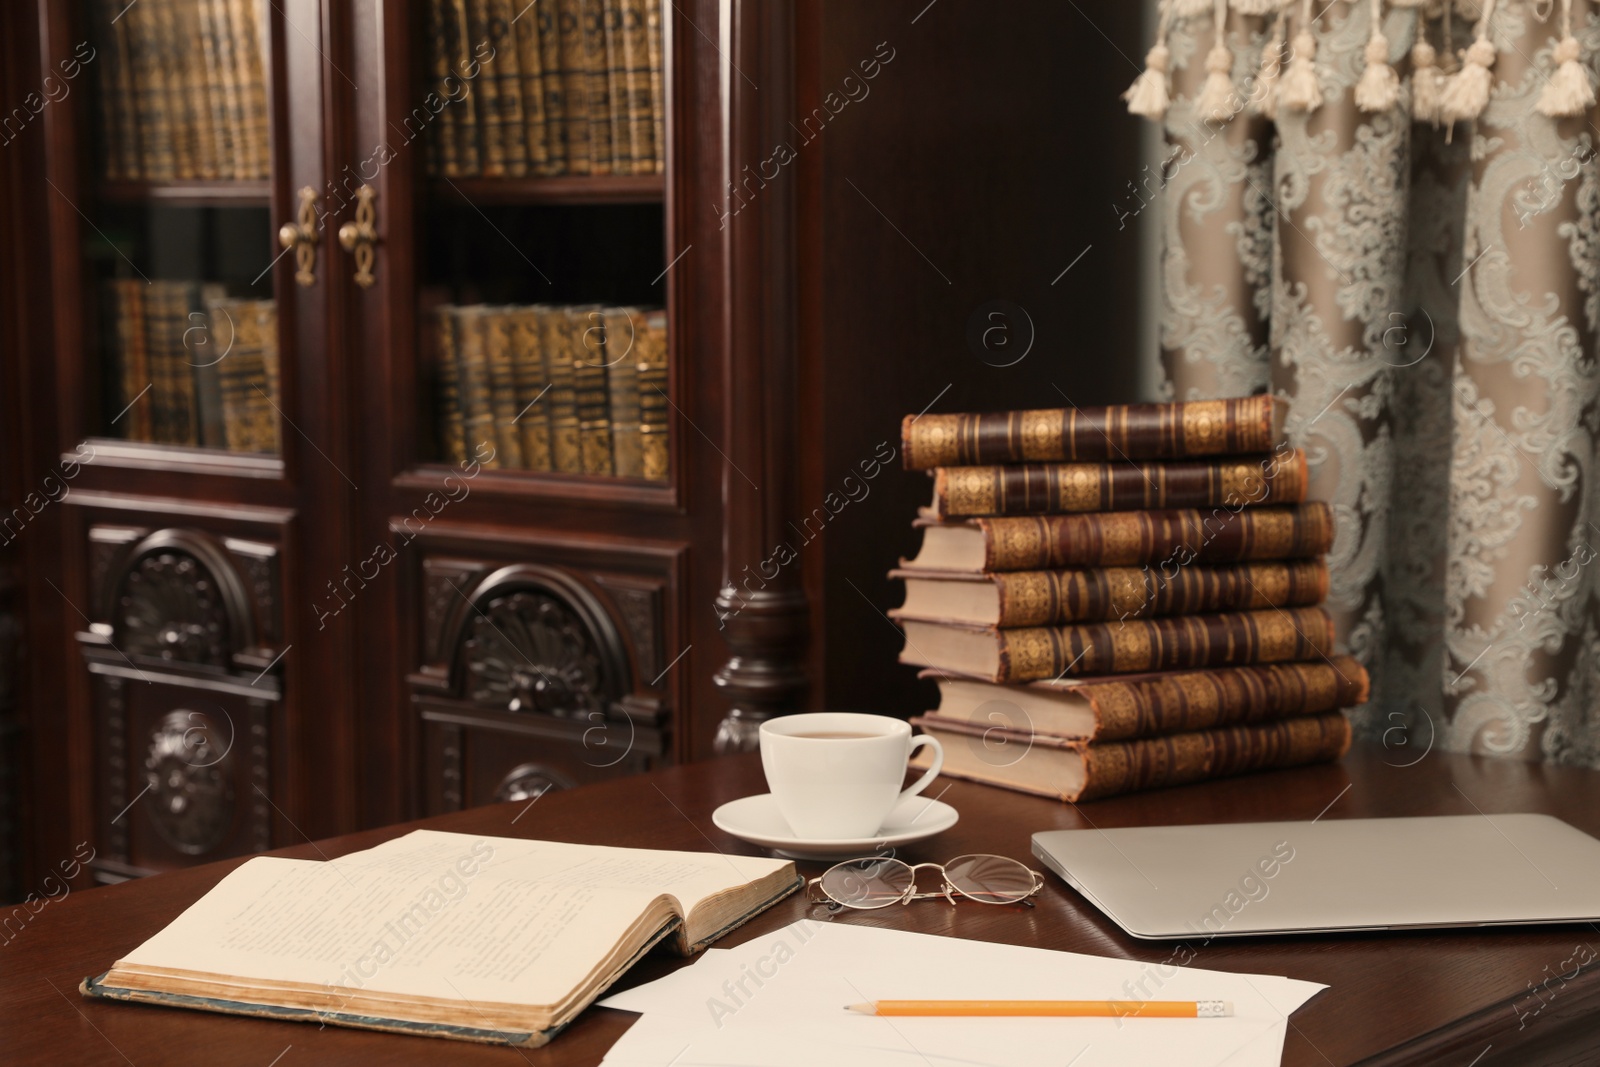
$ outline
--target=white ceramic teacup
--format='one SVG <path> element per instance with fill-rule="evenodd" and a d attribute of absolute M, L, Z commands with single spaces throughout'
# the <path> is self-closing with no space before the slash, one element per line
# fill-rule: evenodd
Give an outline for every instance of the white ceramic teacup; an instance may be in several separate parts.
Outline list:
<path fill-rule="evenodd" d="M 943 753 L 938 741 L 926 735 L 913 737 L 907 722 L 884 715 L 848 713 L 808 713 L 784 716 L 763 722 L 758 733 L 765 776 L 780 813 L 800 839 L 864 839 L 876 833 L 895 804 L 924 790 L 942 769 Z M 934 763 L 910 788 L 900 789 L 910 754 L 925 744 L 934 751 Z"/>

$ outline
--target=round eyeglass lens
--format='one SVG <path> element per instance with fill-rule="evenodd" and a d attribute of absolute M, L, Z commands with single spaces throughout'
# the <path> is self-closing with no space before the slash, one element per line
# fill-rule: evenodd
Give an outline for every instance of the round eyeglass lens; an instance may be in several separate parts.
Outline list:
<path fill-rule="evenodd" d="M 1009 858 L 992 855 L 968 855 L 952 859 L 943 865 L 947 882 L 955 890 L 965 896 L 984 903 L 997 904 L 1013 903 L 1027 898 L 1033 891 L 1036 883 L 1032 871 L 1020 862 Z"/>
<path fill-rule="evenodd" d="M 885 907 L 899 902 L 911 887 L 914 879 L 912 869 L 900 860 L 889 858 L 865 858 L 841 863 L 827 870 L 821 878 L 820 887 L 829 898 L 846 907 L 868 910 Z"/>

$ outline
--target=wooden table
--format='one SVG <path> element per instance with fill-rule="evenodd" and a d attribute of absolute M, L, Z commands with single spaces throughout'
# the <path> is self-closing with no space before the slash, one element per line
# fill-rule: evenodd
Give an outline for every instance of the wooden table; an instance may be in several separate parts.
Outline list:
<path fill-rule="evenodd" d="M 1555 928 L 1271 938 L 1191 944 L 1194 966 L 1290 976 L 1330 985 L 1291 1018 L 1284 1063 L 1296 1067 L 1417 1064 L 1481 1067 L 1600 1064 L 1600 927 L 1581 925 Z M 283 1067 L 311 1064 L 595 1064 L 635 1016 L 591 1008 L 549 1047 L 521 1050 L 84 1000 L 75 987 L 153 934 L 242 860 L 69 895 L 47 906 L 0 947 L 0 1062 L 69 1064 L 242 1064 Z M 1071 807 L 969 783 L 940 780 L 930 791 L 961 811 L 957 827 L 900 854 L 909 861 L 936 861 L 976 850 L 1030 859 L 1030 835 L 1037 830 L 1148 824 L 1544 811 L 1600 836 L 1600 773 L 1432 752 L 1410 767 L 1414 753 L 1359 745 L 1342 764 L 1271 773 Z M 648 775 L 284 849 L 277 853 L 302 858 L 337 857 L 423 825 L 460 832 L 691 850 L 759 853 L 714 828 L 709 815 L 719 803 L 765 789 L 758 760 L 751 756 L 674 768 Z M 1174 945 L 1131 940 L 1052 876 L 1034 909 L 924 903 L 872 913 L 844 913 L 837 921 L 1162 962 L 1174 959 Z M 796 895 L 728 937 L 728 945 L 760 936 L 813 910 Z M 658 977 L 682 961 L 650 957 L 624 983 Z"/>

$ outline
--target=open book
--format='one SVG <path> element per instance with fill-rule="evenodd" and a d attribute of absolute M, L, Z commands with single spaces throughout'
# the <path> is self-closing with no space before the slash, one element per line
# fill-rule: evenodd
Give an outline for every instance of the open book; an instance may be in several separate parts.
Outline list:
<path fill-rule="evenodd" d="M 169 925 L 80 989 L 87 995 L 235 1013 L 529 1046 L 542 1045 L 606 989 L 651 946 L 667 938 L 680 954 L 691 954 L 798 888 L 802 881 L 790 861 L 715 854 L 604 847 L 418 830 L 374 848 L 323 862 L 263 856 L 246 861 Z"/>

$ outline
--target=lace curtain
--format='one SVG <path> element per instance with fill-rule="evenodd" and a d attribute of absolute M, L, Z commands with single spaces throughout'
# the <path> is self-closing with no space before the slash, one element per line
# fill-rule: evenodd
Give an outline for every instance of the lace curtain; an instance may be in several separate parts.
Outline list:
<path fill-rule="evenodd" d="M 1600 327 L 1600 115 L 1591 92 L 1600 45 L 1600 0 L 1454 0 L 1408 0 L 1163 0 L 1162 35 L 1130 106 L 1164 123 L 1161 345 L 1170 398 L 1233 396 L 1267 389 L 1291 399 L 1290 435 L 1311 460 L 1313 496 L 1333 503 L 1337 523 L 1329 604 L 1343 644 L 1372 671 L 1374 700 L 1354 715 L 1360 734 L 1412 745 L 1600 766 L 1600 471 L 1595 470 L 1600 417 L 1596 340 Z M 1480 113 L 1473 114 L 1473 78 L 1489 89 Z"/>

